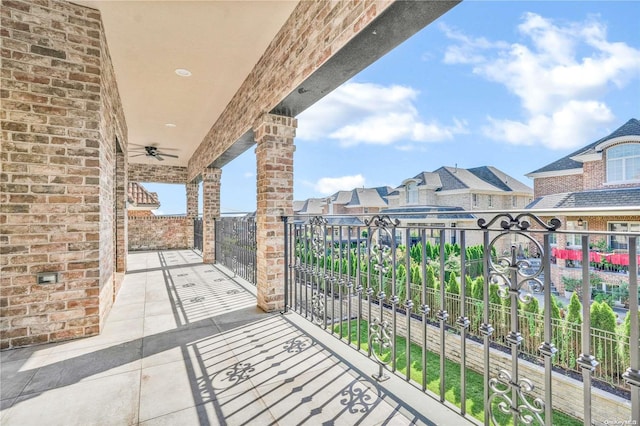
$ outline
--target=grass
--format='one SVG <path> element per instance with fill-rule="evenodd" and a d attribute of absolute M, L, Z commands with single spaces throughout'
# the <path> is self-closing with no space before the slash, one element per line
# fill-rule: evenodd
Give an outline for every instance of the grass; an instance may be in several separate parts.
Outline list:
<path fill-rule="evenodd" d="M 484 376 L 467 368 L 466 377 L 466 409 L 468 414 L 484 422 Z M 460 365 L 445 358 L 445 399 L 458 407 L 461 407 L 461 384 Z M 440 359 L 439 354 L 427 350 L 427 389 L 438 395 L 440 391 Z M 422 347 L 412 342 L 410 348 L 410 357 L 411 361 L 410 378 L 422 386 Z M 396 369 L 404 378 L 406 374 L 407 362 L 405 337 L 396 336 Z M 557 410 L 553 410 L 553 425 L 566 426 L 581 426 L 582 422 Z M 364 351 L 368 351 L 368 323 L 361 319 L 360 324 L 361 347 Z M 512 417 L 499 412 L 496 401 L 493 408 L 496 419 L 500 425 L 513 425 Z M 357 321 L 352 321 L 350 330 L 351 342 L 357 342 Z M 343 324 L 341 337 L 346 338 L 347 334 L 347 327 Z M 385 354 L 384 361 L 388 361 L 391 356 L 390 352 Z M 340 333 L 340 325 L 333 327 L 336 333 Z"/>

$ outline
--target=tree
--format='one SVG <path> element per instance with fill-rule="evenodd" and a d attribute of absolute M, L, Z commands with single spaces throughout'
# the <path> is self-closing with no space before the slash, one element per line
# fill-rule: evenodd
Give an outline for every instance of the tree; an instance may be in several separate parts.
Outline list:
<path fill-rule="evenodd" d="M 619 360 L 617 348 L 617 342 L 615 338 L 616 324 L 616 316 L 611 307 L 605 302 L 600 303 L 594 302 L 591 307 L 591 314 L 592 328 L 591 332 L 594 341 L 592 346 L 594 349 L 594 354 L 601 364 L 601 371 L 611 375 L 618 371 Z"/>
<path fill-rule="evenodd" d="M 452 271 L 449 276 L 449 279 L 447 285 L 447 291 L 452 294 L 460 294 L 460 286 L 457 280 L 456 274 Z"/>
<path fill-rule="evenodd" d="M 581 314 L 582 306 L 578 294 L 574 292 L 569 303 L 566 321 L 566 329 L 565 333 L 566 337 L 567 358 L 569 368 L 575 368 L 577 356 L 581 351 L 582 340 L 581 331 L 581 327 L 582 319 Z"/>
<path fill-rule="evenodd" d="M 576 293 L 574 292 L 571 298 L 568 307 L 567 323 L 582 324 L 582 319 L 581 314 L 582 306 L 580 302 L 580 299 Z"/>
<path fill-rule="evenodd" d="M 475 279 L 473 286 L 472 294 L 472 298 L 482 301 L 484 296 L 484 276 L 480 276 Z"/>

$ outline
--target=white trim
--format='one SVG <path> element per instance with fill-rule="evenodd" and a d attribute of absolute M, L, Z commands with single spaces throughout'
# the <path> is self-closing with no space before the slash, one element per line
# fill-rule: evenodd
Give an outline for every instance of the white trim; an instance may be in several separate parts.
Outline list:
<path fill-rule="evenodd" d="M 417 184 L 421 181 L 419 179 L 415 178 L 409 178 L 404 180 L 403 180 L 401 185 L 404 186 L 408 185 L 407 184 L 412 182 Z"/>
<path fill-rule="evenodd" d="M 525 174 L 525 176 L 531 178 L 536 179 L 534 178 L 554 177 L 572 175 L 583 174 L 583 168 L 575 168 L 573 169 L 559 170 L 534 173 Z"/>
<path fill-rule="evenodd" d="M 595 146 L 595 150 L 599 152 L 613 145 L 625 142 L 632 143 L 640 143 L 640 135 L 628 135 L 614 138 L 601 143 Z"/>
<path fill-rule="evenodd" d="M 593 161 L 597 161 L 602 160 L 602 152 L 595 152 L 597 153 L 581 154 L 577 155 L 569 158 L 573 160 L 581 163 Z"/>

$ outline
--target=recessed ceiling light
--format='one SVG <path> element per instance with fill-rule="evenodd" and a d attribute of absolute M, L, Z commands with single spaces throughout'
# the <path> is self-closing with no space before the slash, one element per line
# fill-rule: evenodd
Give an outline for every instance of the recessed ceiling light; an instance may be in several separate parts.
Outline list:
<path fill-rule="evenodd" d="M 175 72 L 178 76 L 184 77 L 188 77 L 192 75 L 192 74 L 189 70 L 185 69 L 176 69 Z"/>
<path fill-rule="evenodd" d="M 169 128 L 175 128 L 176 126 L 176 124 L 170 123 L 166 123 L 165 126 Z"/>

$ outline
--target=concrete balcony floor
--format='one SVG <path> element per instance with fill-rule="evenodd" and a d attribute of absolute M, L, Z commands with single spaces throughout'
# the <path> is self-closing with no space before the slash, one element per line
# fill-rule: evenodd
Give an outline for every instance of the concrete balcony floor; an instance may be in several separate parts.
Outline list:
<path fill-rule="evenodd" d="M 394 375 L 380 385 L 370 378 L 378 370 L 373 362 L 295 314 L 266 314 L 255 307 L 255 288 L 239 280 L 233 279 L 215 266 L 204 264 L 194 251 L 131 252 L 128 259 L 128 273 L 101 335 L 84 339 L 2 352 L 1 425 L 134 425 L 138 424 L 187 425 L 256 425 L 333 424 L 337 425 L 472 424 Z"/>

